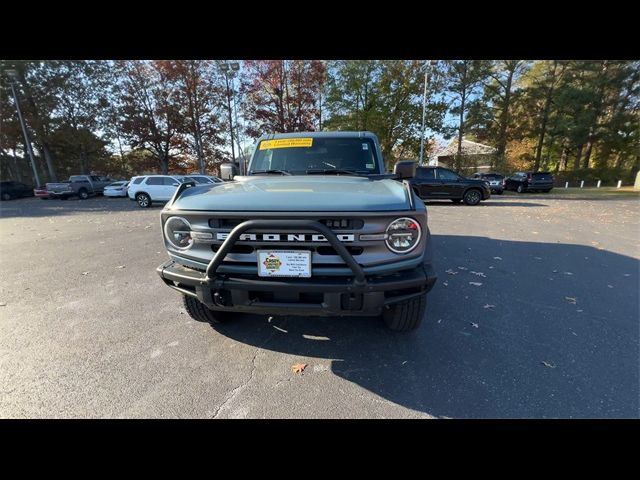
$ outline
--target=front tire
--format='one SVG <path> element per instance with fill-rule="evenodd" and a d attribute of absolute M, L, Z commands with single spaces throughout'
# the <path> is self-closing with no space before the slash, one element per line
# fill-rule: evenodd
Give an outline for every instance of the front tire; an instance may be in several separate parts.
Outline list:
<path fill-rule="evenodd" d="M 464 193 L 463 200 L 466 205 L 468 205 L 473 206 L 478 204 L 482 200 L 482 196 L 481 192 L 475 189 L 471 189 Z"/>
<path fill-rule="evenodd" d="M 427 294 L 425 293 L 417 297 L 394 304 L 385 309 L 383 313 L 383 320 L 388 328 L 395 331 L 405 332 L 415 330 L 421 323 L 425 315 L 426 309 L 426 300 Z"/>
<path fill-rule="evenodd" d="M 525 191 L 525 187 L 523 185 L 519 185 L 517 188 L 517 192 L 520 193 L 524 193 Z"/>
<path fill-rule="evenodd" d="M 1 198 L 3 201 L 7 201 L 11 199 L 11 195 L 8 193 L 3 193 L 1 197 Z"/>
<path fill-rule="evenodd" d="M 197 321 L 213 324 L 217 324 L 220 323 L 228 318 L 227 312 L 214 311 L 210 309 L 196 298 L 183 294 L 183 305 L 190 317 Z"/>
<path fill-rule="evenodd" d="M 142 208 L 147 208 L 151 206 L 152 202 L 149 196 L 145 193 L 140 193 L 135 196 L 138 205 Z"/>
<path fill-rule="evenodd" d="M 78 196 L 81 200 L 85 200 L 89 198 L 89 192 L 85 189 L 80 189 L 78 192 Z"/>

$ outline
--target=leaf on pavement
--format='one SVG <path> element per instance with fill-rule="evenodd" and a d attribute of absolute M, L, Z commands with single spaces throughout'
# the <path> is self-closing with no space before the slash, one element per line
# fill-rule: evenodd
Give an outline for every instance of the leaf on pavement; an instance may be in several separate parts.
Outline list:
<path fill-rule="evenodd" d="M 573 273 L 571 272 L 563 272 L 563 274 L 568 275 L 573 275 Z"/>
<path fill-rule="evenodd" d="M 0 302 L 0 306 L 6 306 L 7 305 L 6 302 Z"/>
<path fill-rule="evenodd" d="M 91 272 L 85 271 L 87 272 L 82 272 L 81 275 L 85 276 L 89 274 Z"/>
<path fill-rule="evenodd" d="M 477 276 L 479 276 L 485 278 L 486 278 L 486 276 L 483 272 L 479 272 L 471 271 L 471 273 Z"/>
<path fill-rule="evenodd" d="M 540 362 L 545 366 L 549 368 L 556 368 L 556 366 L 549 363 L 545 361 Z"/>
<path fill-rule="evenodd" d="M 456 267 L 460 270 L 469 270 L 465 267 L 460 266 Z"/>
<path fill-rule="evenodd" d="M 470 285 L 479 286 L 483 285 L 482 284 L 481 282 L 469 282 Z"/>
<path fill-rule="evenodd" d="M 486 304 L 482 307 L 485 309 L 494 309 L 496 305 Z"/>
<path fill-rule="evenodd" d="M 471 322 L 471 325 L 475 328 L 479 328 L 479 325 L 476 323 Z"/>
<path fill-rule="evenodd" d="M 450 275 L 455 275 L 459 273 L 460 272 L 453 271 L 452 269 L 448 269 L 447 271 L 446 269 L 446 273 Z"/>
<path fill-rule="evenodd" d="M 496 256 L 492 258 L 495 260 L 502 260 L 502 257 Z"/>
<path fill-rule="evenodd" d="M 125 268 L 127 266 L 123 265 L 119 265 L 121 266 L 117 266 L 116 268 L 121 269 Z"/>
<path fill-rule="evenodd" d="M 300 364 L 296 364 L 291 367 L 293 373 L 302 373 L 306 367 L 307 365 L 308 364 L 298 363 Z"/>
<path fill-rule="evenodd" d="M 577 299 L 573 297 L 569 297 L 565 296 L 565 300 L 566 300 L 570 303 L 575 305 L 576 303 L 577 305 Z"/>

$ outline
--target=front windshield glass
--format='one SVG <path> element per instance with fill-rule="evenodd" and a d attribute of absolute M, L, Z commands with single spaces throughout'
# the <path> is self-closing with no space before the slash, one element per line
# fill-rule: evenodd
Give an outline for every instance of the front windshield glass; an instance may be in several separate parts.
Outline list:
<path fill-rule="evenodd" d="M 264 140 L 258 146 L 252 165 L 250 173 L 273 170 L 285 171 L 294 174 L 305 174 L 311 171 L 316 172 L 338 170 L 345 170 L 357 173 L 370 174 L 375 174 L 379 173 L 374 144 L 370 139 L 350 138 L 290 138 L 286 139 Z"/>

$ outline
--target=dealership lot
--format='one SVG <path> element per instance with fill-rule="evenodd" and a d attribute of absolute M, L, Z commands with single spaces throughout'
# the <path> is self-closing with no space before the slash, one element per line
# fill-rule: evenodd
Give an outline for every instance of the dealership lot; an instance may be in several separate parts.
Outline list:
<path fill-rule="evenodd" d="M 477 206 L 468 207 L 447 202 L 427 204 L 439 280 L 429 296 L 426 320 L 418 331 L 408 334 L 392 334 L 375 318 L 319 318 L 238 316 L 233 322 L 215 327 L 193 321 L 183 310 L 180 295 L 163 285 L 154 269 L 167 258 L 160 235 L 159 206 L 141 210 L 127 199 L 101 197 L 66 201 L 24 199 L 0 203 L 0 417 L 54 417 L 353 418 L 402 418 L 639 417 L 639 337 L 640 199 L 630 196 L 602 196 L 595 198 L 552 194 L 495 196 Z M 303 374 L 292 374 L 291 366 L 307 363 Z"/>

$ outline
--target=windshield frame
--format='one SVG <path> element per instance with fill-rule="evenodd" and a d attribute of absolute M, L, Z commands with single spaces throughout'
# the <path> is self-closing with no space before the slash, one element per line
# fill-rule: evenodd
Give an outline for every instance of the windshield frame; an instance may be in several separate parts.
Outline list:
<path fill-rule="evenodd" d="M 311 136 L 315 145 L 322 144 L 327 140 L 332 141 L 349 141 L 362 144 L 366 143 L 368 147 L 362 150 L 369 150 L 373 161 L 373 169 L 364 168 L 360 169 L 343 167 L 337 161 L 335 165 L 330 163 L 318 156 L 317 160 L 324 165 L 320 167 L 310 162 L 302 168 L 296 169 L 276 168 L 272 165 L 268 165 L 269 160 L 265 160 L 264 156 L 269 154 L 274 155 L 270 152 L 281 150 L 282 148 L 260 149 L 262 142 L 269 141 L 273 139 L 267 136 L 260 138 L 256 144 L 253 156 L 252 156 L 247 175 L 264 175 L 265 170 L 280 170 L 292 175 L 308 175 L 319 170 L 326 170 L 328 175 L 334 175 L 333 169 L 340 174 L 348 174 L 366 176 L 380 175 L 384 174 L 379 146 L 375 139 L 370 136 L 359 137 L 355 136 L 351 137 L 333 136 L 328 135 L 326 136 Z M 290 147 L 291 150 L 297 149 L 301 150 L 309 147 Z M 277 140 L 289 138 L 290 137 L 278 137 Z M 371 163 L 364 163 L 363 166 L 367 167 Z"/>

